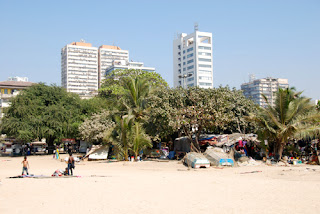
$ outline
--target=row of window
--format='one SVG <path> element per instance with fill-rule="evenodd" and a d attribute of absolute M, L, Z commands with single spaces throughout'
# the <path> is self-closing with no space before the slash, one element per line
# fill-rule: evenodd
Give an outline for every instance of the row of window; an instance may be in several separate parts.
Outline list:
<path fill-rule="evenodd" d="M 198 60 L 200 61 L 207 62 L 211 62 L 211 59 L 199 58 Z"/>
<path fill-rule="evenodd" d="M 194 77 L 189 78 L 187 79 L 190 83 L 190 81 L 194 81 Z"/>
<path fill-rule="evenodd" d="M 194 67 L 194 65 L 190 65 L 192 66 L 188 66 L 187 69 L 188 70 L 195 68 Z"/>
<path fill-rule="evenodd" d="M 199 55 L 210 56 L 211 56 L 211 53 L 202 52 L 198 52 Z"/>
<path fill-rule="evenodd" d="M 200 82 L 199 85 L 204 86 L 212 86 L 212 84 L 210 83 L 206 83 Z"/>
<path fill-rule="evenodd" d="M 193 47 L 189 48 L 188 47 L 187 52 L 193 51 Z"/>
<path fill-rule="evenodd" d="M 199 76 L 199 80 L 207 80 L 211 81 L 212 79 L 212 77 L 203 76 Z"/>
<path fill-rule="evenodd" d="M 195 61 L 192 59 L 190 60 L 189 61 L 188 59 L 187 64 L 189 64 L 193 62 Z"/>
<path fill-rule="evenodd" d="M 209 50 L 211 50 L 211 47 L 202 46 L 198 46 L 198 49 Z"/>
<path fill-rule="evenodd" d="M 211 65 L 209 65 L 199 64 L 199 67 L 210 68 L 211 68 Z"/>

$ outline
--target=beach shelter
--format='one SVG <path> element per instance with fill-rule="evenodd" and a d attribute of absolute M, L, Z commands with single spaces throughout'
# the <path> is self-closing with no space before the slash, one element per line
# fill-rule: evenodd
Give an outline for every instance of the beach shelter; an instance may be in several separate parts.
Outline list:
<path fill-rule="evenodd" d="M 93 145 L 90 151 L 86 154 L 85 158 L 88 158 L 88 160 L 106 160 L 108 158 L 109 146 L 103 145 Z"/>

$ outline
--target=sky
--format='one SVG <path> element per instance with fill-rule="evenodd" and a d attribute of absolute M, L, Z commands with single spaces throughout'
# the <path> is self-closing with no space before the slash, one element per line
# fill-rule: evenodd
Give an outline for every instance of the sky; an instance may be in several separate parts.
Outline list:
<path fill-rule="evenodd" d="M 271 77 L 288 79 L 290 87 L 294 87 L 299 91 L 304 91 L 303 95 L 316 99 L 320 99 L 319 86 L 320 72 L 320 0 L 241 0 L 181 1 L 177 0 L 145 1 L 124 0 L 120 1 L 88 1 L 76 0 L 34 1 L 0 0 L 0 81 L 4 81 L 11 76 L 23 76 L 28 77 L 30 81 L 61 85 L 61 48 L 70 43 L 82 39 L 96 47 L 103 45 L 115 45 L 125 50 L 129 50 L 130 60 L 145 62 L 145 66 L 153 67 L 173 87 L 173 40 L 178 33 L 193 33 L 195 21 L 199 26 L 199 31 L 212 32 L 213 36 L 213 51 L 214 87 L 225 86 L 240 88 L 241 84 L 249 81 L 249 74 L 253 74 L 258 78 Z"/>

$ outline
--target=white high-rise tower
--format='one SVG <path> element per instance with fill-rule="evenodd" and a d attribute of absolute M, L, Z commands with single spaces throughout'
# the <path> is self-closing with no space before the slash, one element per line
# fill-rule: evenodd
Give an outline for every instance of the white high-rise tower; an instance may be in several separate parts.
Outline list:
<path fill-rule="evenodd" d="M 62 87 L 66 88 L 68 92 L 78 93 L 82 98 L 89 98 L 97 94 L 98 88 L 98 48 L 94 47 L 89 43 L 86 43 L 83 41 L 79 42 L 74 42 L 70 44 L 65 46 L 61 51 L 61 79 Z"/>
<path fill-rule="evenodd" d="M 198 25 L 195 25 L 195 31 L 188 35 L 184 33 L 178 35 L 178 38 L 173 41 L 173 69 L 174 87 L 180 86 L 184 88 L 193 86 L 197 86 L 203 88 L 213 88 L 213 73 L 212 50 L 212 33 L 198 31 Z"/>

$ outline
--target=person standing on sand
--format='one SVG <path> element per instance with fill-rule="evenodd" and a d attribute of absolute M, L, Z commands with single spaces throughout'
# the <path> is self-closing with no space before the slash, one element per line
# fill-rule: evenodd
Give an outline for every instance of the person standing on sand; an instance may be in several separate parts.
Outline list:
<path fill-rule="evenodd" d="M 71 175 L 73 175 L 73 169 L 75 168 L 74 165 L 74 158 L 72 157 L 72 153 L 69 153 L 68 164 L 68 175 L 70 175 L 70 171 L 71 171 Z"/>
<path fill-rule="evenodd" d="M 29 174 L 28 173 L 28 169 L 29 167 L 30 169 L 29 164 L 27 160 L 27 158 L 25 155 L 23 162 L 22 160 L 23 167 L 22 171 L 22 175 L 23 175 L 25 170 L 27 174 L 28 176 Z"/>

